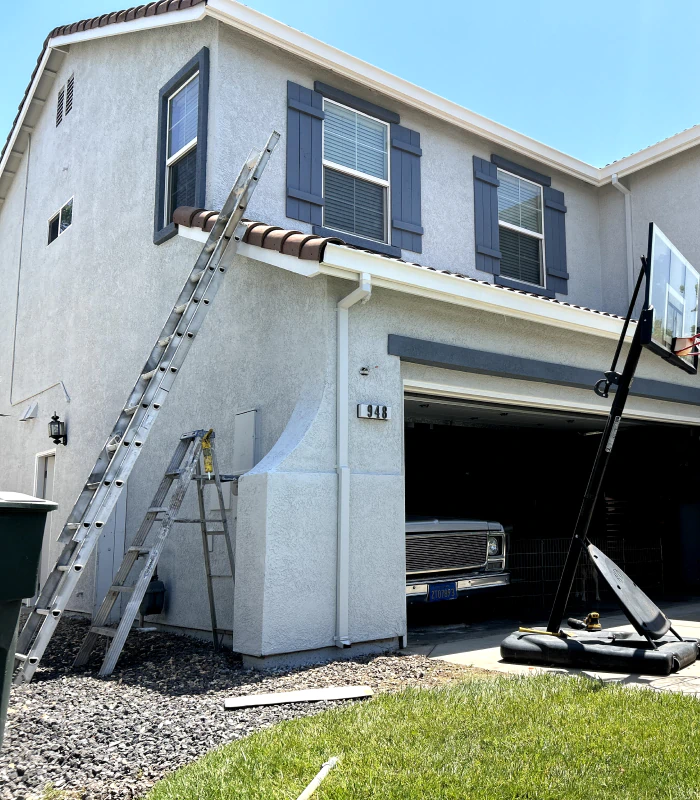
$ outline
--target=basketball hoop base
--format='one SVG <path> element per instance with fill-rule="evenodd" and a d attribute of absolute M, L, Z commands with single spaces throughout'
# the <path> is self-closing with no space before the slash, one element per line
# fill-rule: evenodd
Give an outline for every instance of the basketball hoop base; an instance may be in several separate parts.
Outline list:
<path fill-rule="evenodd" d="M 651 649 L 647 640 L 634 632 L 598 632 L 572 631 L 570 636 L 557 636 L 516 631 L 503 640 L 500 648 L 502 660 L 535 665 L 585 669 L 596 669 L 601 671 L 666 676 L 676 672 L 694 663 L 698 657 L 698 640 L 680 640 L 670 636 L 656 641 L 657 649 Z"/>

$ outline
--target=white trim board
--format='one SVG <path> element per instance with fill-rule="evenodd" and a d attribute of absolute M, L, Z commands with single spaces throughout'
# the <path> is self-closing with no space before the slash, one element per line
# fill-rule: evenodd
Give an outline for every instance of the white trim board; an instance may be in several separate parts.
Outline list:
<path fill-rule="evenodd" d="M 373 287 L 383 288 L 517 318 L 615 340 L 619 338 L 624 320 L 509 290 L 484 282 L 479 282 L 417 266 L 371 253 L 329 243 L 325 246 L 323 263 L 302 259 L 242 242 L 237 249 L 239 255 L 308 277 L 324 274 L 358 282 L 362 273 L 369 273 Z M 206 241 L 207 234 L 179 225 L 178 233 L 201 242 Z M 631 340 L 637 323 L 629 325 L 626 340 Z"/>
<path fill-rule="evenodd" d="M 411 392 L 475 402 L 538 408 L 545 410 L 569 413 L 581 413 L 600 416 L 602 420 L 608 416 L 609 408 L 594 402 L 572 399 L 553 399 L 512 389 L 500 391 L 477 387 L 470 388 L 463 385 L 455 385 L 407 378 L 403 380 L 404 393 Z M 693 416 L 669 410 L 657 411 L 651 409 L 645 410 L 643 406 L 647 404 L 662 404 L 672 409 L 678 408 L 677 404 L 660 401 L 646 401 L 642 398 L 631 397 L 625 412 L 625 418 L 654 422 L 665 422 L 684 425 L 700 426 L 700 416 Z M 501 380 L 509 381 L 513 379 L 505 378 Z M 580 390 L 582 394 L 586 391 Z"/>

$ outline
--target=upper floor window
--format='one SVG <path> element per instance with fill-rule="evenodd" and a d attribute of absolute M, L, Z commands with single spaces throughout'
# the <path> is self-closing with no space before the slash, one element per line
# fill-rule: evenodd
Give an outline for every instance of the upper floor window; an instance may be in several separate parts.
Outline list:
<path fill-rule="evenodd" d="M 166 187 L 167 204 L 166 211 L 167 222 L 171 221 L 174 210 L 179 206 L 195 206 L 197 137 L 198 129 L 199 74 L 197 73 L 168 99 L 168 131 Z"/>
<path fill-rule="evenodd" d="M 154 243 L 161 243 L 176 234 L 176 227 L 172 221 L 174 211 L 181 206 L 186 206 L 203 208 L 205 204 L 205 183 L 208 103 L 208 49 L 204 48 L 192 59 L 160 90 L 159 99 L 158 159 L 154 224 Z"/>
<path fill-rule="evenodd" d="M 389 128 L 388 124 L 334 102 L 324 100 L 323 143 L 323 223 L 326 227 L 386 243 L 388 234 L 387 210 L 390 206 L 389 189 Z"/>
<path fill-rule="evenodd" d="M 500 264 L 500 275 L 538 286 L 544 285 L 543 266 L 544 258 L 543 211 L 542 186 L 538 184 L 499 169 L 498 174 L 498 218 L 501 259 Z"/>

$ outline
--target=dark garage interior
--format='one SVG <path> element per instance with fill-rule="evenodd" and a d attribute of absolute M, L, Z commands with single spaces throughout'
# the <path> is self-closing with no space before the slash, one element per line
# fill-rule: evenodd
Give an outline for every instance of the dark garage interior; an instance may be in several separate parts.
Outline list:
<path fill-rule="evenodd" d="M 409 608 L 409 622 L 437 623 L 473 619 L 543 619 L 551 605 L 605 418 L 509 406 L 499 407 L 431 397 L 407 396 L 405 403 L 406 518 L 423 517 L 493 520 L 502 524 L 507 532 L 507 569 L 510 574 L 510 586 L 472 592 L 467 599 Z M 700 470 L 700 432 L 699 428 L 628 420 L 621 425 L 590 532 L 590 539 L 613 559 L 654 600 L 682 599 L 700 594 L 700 491 L 697 487 Z M 569 607 L 571 613 L 615 607 L 606 586 L 582 557 Z"/>

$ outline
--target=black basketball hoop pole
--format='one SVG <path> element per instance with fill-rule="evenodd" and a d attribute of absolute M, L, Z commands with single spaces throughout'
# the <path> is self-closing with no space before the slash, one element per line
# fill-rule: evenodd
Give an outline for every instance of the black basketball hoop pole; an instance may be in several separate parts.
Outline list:
<path fill-rule="evenodd" d="M 638 322 L 621 375 L 615 371 L 642 282 L 648 275 L 648 266 L 646 258 L 642 256 L 642 265 L 613 360 L 611 368 L 595 386 L 596 395 L 607 397 L 611 385 L 616 385 L 616 391 L 591 471 L 550 615 L 547 631 L 551 633 L 559 633 L 573 584 L 580 554 L 588 542 L 588 532 L 619 426 L 642 350 L 642 319 Z"/>

